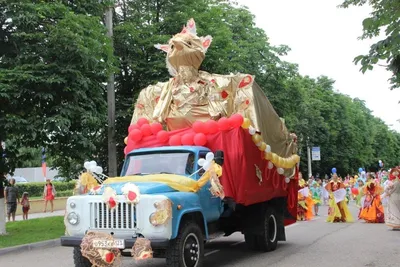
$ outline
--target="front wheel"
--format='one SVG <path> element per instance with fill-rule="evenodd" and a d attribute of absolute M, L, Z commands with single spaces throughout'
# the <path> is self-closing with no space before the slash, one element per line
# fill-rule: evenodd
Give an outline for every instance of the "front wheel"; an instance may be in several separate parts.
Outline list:
<path fill-rule="evenodd" d="M 74 247 L 73 252 L 73 256 L 75 267 L 91 267 L 92 265 L 88 259 L 82 255 L 80 247 Z"/>
<path fill-rule="evenodd" d="M 201 267 L 203 263 L 204 253 L 204 240 L 202 232 L 199 226 L 193 222 L 185 222 L 180 228 L 178 235 L 175 240 L 171 240 L 170 244 L 166 252 L 166 267 Z"/>

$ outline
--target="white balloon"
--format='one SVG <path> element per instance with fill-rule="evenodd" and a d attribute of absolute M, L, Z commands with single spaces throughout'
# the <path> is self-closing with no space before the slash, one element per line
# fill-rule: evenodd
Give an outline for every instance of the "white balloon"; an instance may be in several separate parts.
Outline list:
<path fill-rule="evenodd" d="M 271 152 L 271 146 L 269 145 L 267 145 L 265 151 L 266 152 Z"/>
<path fill-rule="evenodd" d="M 204 165 L 206 162 L 206 160 L 202 158 L 198 160 L 198 165 L 200 166 L 204 166 Z"/>
<path fill-rule="evenodd" d="M 256 129 L 251 126 L 249 128 L 249 132 L 252 136 L 253 135 L 256 133 Z"/>
<path fill-rule="evenodd" d="M 211 162 L 214 158 L 214 154 L 212 152 L 208 152 L 206 155 L 206 161 Z"/>
<path fill-rule="evenodd" d="M 103 168 L 101 166 L 97 166 L 96 169 L 95 173 L 102 174 L 103 172 Z"/>
<path fill-rule="evenodd" d="M 284 172 L 284 169 L 280 168 L 278 168 L 277 171 L 281 176 Z"/>
<path fill-rule="evenodd" d="M 90 167 L 88 168 L 93 167 L 97 166 L 97 163 L 94 161 L 90 161 L 90 163 L 89 161 Z"/>
<path fill-rule="evenodd" d="M 379 163 L 382 163 L 382 160 L 379 160 Z"/>
<path fill-rule="evenodd" d="M 97 169 L 97 166 L 91 166 L 89 169 L 90 172 L 95 173 L 96 173 Z"/>
<path fill-rule="evenodd" d="M 203 168 L 206 172 L 211 166 L 211 162 L 207 161 L 206 161 L 203 167 Z"/>
<path fill-rule="evenodd" d="M 290 182 L 290 178 L 288 177 L 286 177 L 285 180 L 286 183 L 289 183 Z"/>
<path fill-rule="evenodd" d="M 84 168 L 88 170 L 90 167 L 90 162 L 86 161 L 84 164 Z"/>
<path fill-rule="evenodd" d="M 274 166 L 272 162 L 270 160 L 268 163 L 268 169 L 272 169 Z"/>

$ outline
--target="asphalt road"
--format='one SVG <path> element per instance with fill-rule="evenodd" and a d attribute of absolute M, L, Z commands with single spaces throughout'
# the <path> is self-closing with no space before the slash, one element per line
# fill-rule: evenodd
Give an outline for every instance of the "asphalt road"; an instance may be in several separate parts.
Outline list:
<path fill-rule="evenodd" d="M 242 235 L 236 234 L 229 237 L 217 239 L 206 246 L 206 253 L 205 266 L 210 267 L 235 266 L 258 267 L 272 266 L 281 267 L 364 267 L 396 267 L 400 266 L 400 231 L 389 230 L 384 224 L 368 224 L 358 221 L 354 223 L 337 223 L 333 224 L 325 222 L 327 211 L 327 207 L 322 207 L 320 216 L 309 222 L 300 222 L 287 228 L 287 241 L 279 244 L 276 251 L 268 253 L 257 253 L 247 250 Z M 36 250 L 0 256 L 0 266 L 15 267 L 54 267 L 73 267 L 72 254 L 72 248 L 55 247 L 50 249 Z M 132 258 L 124 258 L 123 267 L 164 267 L 166 262 L 162 259 L 154 259 L 137 263 Z M 350 207 L 354 216 L 357 212 L 355 207 Z"/>

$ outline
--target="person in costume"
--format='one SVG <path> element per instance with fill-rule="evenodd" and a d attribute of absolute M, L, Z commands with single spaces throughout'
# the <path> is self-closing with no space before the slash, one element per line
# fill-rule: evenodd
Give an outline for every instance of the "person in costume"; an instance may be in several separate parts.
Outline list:
<path fill-rule="evenodd" d="M 302 174 L 300 172 L 299 174 L 299 180 L 298 201 L 298 205 L 297 220 L 311 220 L 313 216 L 312 209 L 313 205 L 313 201 L 311 197 L 311 193 L 308 186 L 307 187 L 307 182 L 302 178 Z"/>
<path fill-rule="evenodd" d="M 400 170 L 398 167 L 391 169 L 389 176 L 389 181 L 384 189 L 384 193 L 387 198 L 387 204 L 385 208 L 385 221 L 386 225 L 393 229 L 400 229 Z"/>
<path fill-rule="evenodd" d="M 364 186 L 364 181 L 363 183 L 362 179 L 358 179 L 357 184 L 357 193 L 355 197 L 356 202 L 356 206 L 361 209 L 362 205 L 363 195 L 360 191 L 362 191 L 362 189 Z"/>
<path fill-rule="evenodd" d="M 329 202 L 328 215 L 327 222 L 353 222 L 354 220 L 347 206 L 346 201 L 346 192 L 344 184 L 340 182 L 336 173 L 333 173 L 331 181 L 324 187 L 329 193 Z"/>
<path fill-rule="evenodd" d="M 320 185 L 315 181 L 314 181 L 312 186 L 310 189 L 314 206 L 314 212 L 315 216 L 318 216 L 319 207 L 321 204 L 322 191 Z"/>
<path fill-rule="evenodd" d="M 362 219 L 369 223 L 384 223 L 384 208 L 383 208 L 380 195 L 383 193 L 383 189 L 374 177 L 373 173 L 369 173 L 367 178 L 367 182 L 361 191 L 365 198 L 362 204 L 362 207 L 359 215 L 359 219 Z"/>

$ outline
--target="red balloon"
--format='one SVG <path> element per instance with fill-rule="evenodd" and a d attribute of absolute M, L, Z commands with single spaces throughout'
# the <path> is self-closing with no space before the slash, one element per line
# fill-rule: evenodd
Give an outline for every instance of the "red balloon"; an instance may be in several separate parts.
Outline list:
<path fill-rule="evenodd" d="M 154 122 L 156 123 L 152 123 L 150 126 L 151 128 L 151 132 L 155 135 L 163 129 L 162 125 L 160 124 L 162 123 Z"/>
<path fill-rule="evenodd" d="M 148 124 L 144 124 L 141 126 L 141 130 L 143 134 L 143 136 L 148 136 L 152 135 L 152 133 L 151 126 Z"/>
<path fill-rule="evenodd" d="M 145 118 L 141 118 L 139 119 L 138 119 L 137 123 L 140 128 L 142 125 L 149 124 L 149 121 Z"/>
<path fill-rule="evenodd" d="M 193 130 L 197 133 L 205 133 L 206 129 L 205 123 L 201 121 L 197 121 L 195 122 L 194 122 L 192 126 Z"/>
<path fill-rule="evenodd" d="M 163 130 L 162 130 L 158 132 L 157 135 L 157 140 L 161 143 L 165 143 L 169 138 L 169 136 L 167 132 Z"/>
<path fill-rule="evenodd" d="M 128 128 L 128 132 L 129 134 L 132 130 L 136 129 L 139 129 L 139 126 L 137 124 L 133 124 L 129 126 Z"/>
<path fill-rule="evenodd" d="M 194 144 L 197 146 L 204 146 L 207 142 L 207 138 L 205 134 L 201 133 L 197 133 L 194 137 Z"/>
<path fill-rule="evenodd" d="M 228 119 L 224 117 L 223 117 L 218 120 L 218 124 L 219 130 L 224 131 L 229 130 L 230 128 L 230 124 Z"/>
<path fill-rule="evenodd" d="M 132 130 L 129 134 L 129 139 L 130 139 L 135 142 L 137 142 L 141 140 L 143 136 L 142 132 L 140 130 L 136 129 Z"/>
<path fill-rule="evenodd" d="M 124 150 L 124 155 L 128 154 L 127 153 L 127 147 L 125 147 Z"/>
<path fill-rule="evenodd" d="M 170 137 L 169 140 L 169 145 L 172 146 L 179 146 L 183 143 L 181 143 L 181 139 L 180 135 L 174 135 Z"/>
<path fill-rule="evenodd" d="M 187 145 L 189 146 L 194 144 L 194 140 L 193 140 L 195 135 L 192 133 L 186 133 L 188 134 L 184 134 L 181 138 L 181 142 L 183 145 Z"/>
<path fill-rule="evenodd" d="M 244 119 L 242 115 L 240 114 L 235 114 L 233 115 L 229 118 L 231 126 L 235 128 L 240 128 L 243 123 Z"/>
<path fill-rule="evenodd" d="M 217 132 L 218 132 L 218 124 L 217 122 L 213 120 L 210 120 L 206 122 L 205 125 L 208 131 L 208 133 L 213 134 Z"/>

